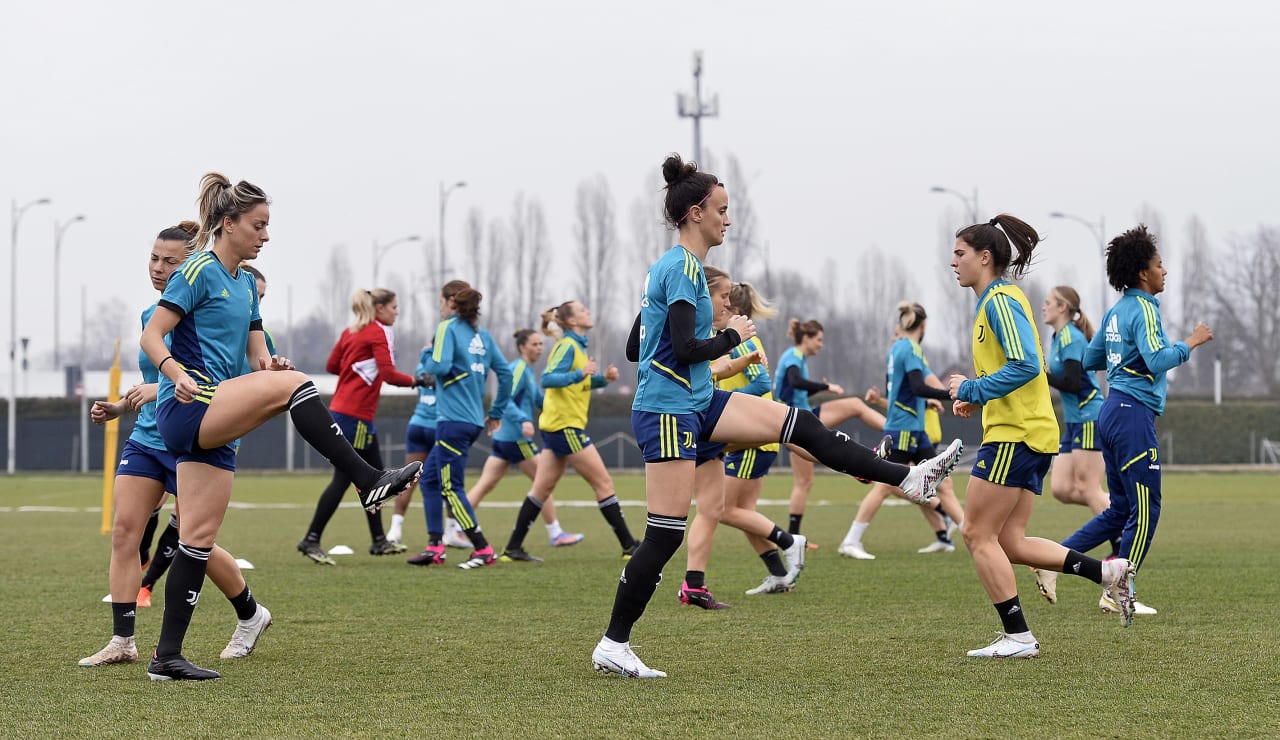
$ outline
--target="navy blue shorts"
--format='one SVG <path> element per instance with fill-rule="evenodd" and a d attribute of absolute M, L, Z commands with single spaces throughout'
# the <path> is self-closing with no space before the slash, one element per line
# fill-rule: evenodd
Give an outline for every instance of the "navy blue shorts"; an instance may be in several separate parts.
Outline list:
<path fill-rule="evenodd" d="M 1100 451 L 1101 447 L 1096 437 L 1096 421 L 1089 421 L 1081 423 L 1068 423 L 1063 425 L 1063 430 L 1060 442 L 1060 454 L 1066 454 L 1078 449 L 1092 451 Z"/>
<path fill-rule="evenodd" d="M 895 430 L 885 429 L 884 434 L 892 438 L 892 446 L 887 459 L 891 462 L 905 465 L 919 463 L 934 457 L 937 453 L 933 444 L 924 431 L 920 430 Z"/>
<path fill-rule="evenodd" d="M 417 454 L 429 452 L 435 443 L 435 429 L 410 423 L 412 424 L 407 425 L 406 434 L 405 450 L 406 454 Z"/>
<path fill-rule="evenodd" d="M 167 450 L 158 450 L 129 439 L 124 446 L 116 474 L 148 478 L 163 482 L 165 492 L 176 494 L 176 462 L 173 455 Z"/>
<path fill-rule="evenodd" d="M 1000 486 L 1026 489 L 1038 495 L 1042 493 L 1043 479 L 1048 472 L 1054 456 L 1050 454 L 1035 452 L 1024 443 L 1001 442 L 1003 443 L 985 443 L 979 449 L 975 463 L 971 471 L 972 476 Z"/>
<path fill-rule="evenodd" d="M 724 451 L 727 447 L 727 443 L 721 442 L 700 441 L 697 445 L 696 467 L 713 460 L 720 460 L 724 458 Z"/>
<path fill-rule="evenodd" d="M 355 417 L 331 411 L 330 414 L 344 436 L 355 450 L 363 450 L 369 447 L 376 439 L 376 428 L 373 422 L 359 419 Z"/>
<path fill-rule="evenodd" d="M 200 425 L 209 407 L 209 403 L 198 396 L 192 402 L 184 404 L 170 398 L 159 404 L 157 411 L 157 427 L 170 453 L 174 455 L 176 463 L 197 462 L 233 472 L 236 468 L 236 449 L 234 444 L 228 444 L 212 449 L 201 448 L 197 442 Z"/>
<path fill-rule="evenodd" d="M 491 456 L 501 459 L 509 463 L 518 465 L 527 460 L 533 459 L 538 454 L 539 450 L 535 443 L 529 440 L 509 441 L 493 440 L 492 445 Z"/>
<path fill-rule="evenodd" d="M 731 396 L 730 392 L 716 389 L 708 406 L 704 411 L 682 414 L 671 414 L 642 411 L 632 411 L 633 431 L 646 463 L 680 460 L 698 460 L 699 448 L 710 441 L 710 437 Z"/>
<path fill-rule="evenodd" d="M 544 447 L 551 450 L 557 458 L 566 457 L 581 451 L 591 445 L 591 440 L 585 430 L 574 428 L 567 428 L 551 432 L 543 431 L 542 435 Z"/>
<path fill-rule="evenodd" d="M 766 475 L 779 454 L 773 451 L 764 451 L 756 448 L 734 451 L 725 457 L 724 464 L 726 475 L 742 479 L 758 479 Z"/>

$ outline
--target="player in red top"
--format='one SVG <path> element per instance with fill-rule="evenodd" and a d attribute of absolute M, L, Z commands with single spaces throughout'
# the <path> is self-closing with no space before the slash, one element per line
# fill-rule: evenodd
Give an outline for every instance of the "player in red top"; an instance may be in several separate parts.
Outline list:
<path fill-rule="evenodd" d="M 355 323 L 343 330 L 326 363 L 327 372 L 340 376 L 329 409 L 338 428 L 362 458 L 381 469 L 381 459 L 374 420 L 383 382 L 404 388 L 417 385 L 416 379 L 397 370 L 394 363 L 394 341 L 392 328 L 398 315 L 398 303 L 395 292 L 380 288 L 372 291 L 358 290 L 352 296 L 352 310 L 356 317 Z M 352 482 L 335 467 L 333 478 L 321 495 L 307 534 L 296 547 L 305 556 L 320 564 L 335 564 L 319 544 L 323 531 Z M 369 552 L 375 556 L 403 552 L 405 547 L 386 540 L 380 513 L 366 513 L 372 541 Z"/>

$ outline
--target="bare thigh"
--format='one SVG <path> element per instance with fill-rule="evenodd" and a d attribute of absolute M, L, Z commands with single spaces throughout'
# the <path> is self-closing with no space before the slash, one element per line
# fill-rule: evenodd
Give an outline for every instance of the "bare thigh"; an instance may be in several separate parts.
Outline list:
<path fill-rule="evenodd" d="M 596 447 L 591 445 L 565 458 L 593 489 L 598 500 L 602 500 L 614 494 L 613 482 Z"/>
<path fill-rule="evenodd" d="M 218 386 L 200 426 L 198 442 L 202 448 L 211 449 L 227 444 L 241 437 L 287 409 L 290 398 L 295 390 L 309 379 L 298 371 L 259 371 L 222 381 Z"/>
<path fill-rule="evenodd" d="M 212 548 L 218 531 L 225 516 L 230 497 L 234 476 L 232 472 L 202 463 L 188 461 L 178 463 L 177 468 L 178 487 L 181 492 L 181 515 L 179 519 L 180 541 L 195 547 Z"/>

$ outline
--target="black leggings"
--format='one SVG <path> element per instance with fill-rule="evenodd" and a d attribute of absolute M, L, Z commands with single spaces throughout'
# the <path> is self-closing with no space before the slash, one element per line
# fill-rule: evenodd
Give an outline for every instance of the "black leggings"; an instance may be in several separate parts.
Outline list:
<path fill-rule="evenodd" d="M 318 541 L 351 484 L 351 480 L 343 473 L 335 467 L 332 479 L 322 493 L 317 505 L 307 536 Z M 363 449 L 356 450 L 357 454 L 367 463 L 375 469 L 383 469 L 382 460 L 376 434 Z M 376 540 L 385 537 L 381 513 L 366 513 L 371 539 Z"/>

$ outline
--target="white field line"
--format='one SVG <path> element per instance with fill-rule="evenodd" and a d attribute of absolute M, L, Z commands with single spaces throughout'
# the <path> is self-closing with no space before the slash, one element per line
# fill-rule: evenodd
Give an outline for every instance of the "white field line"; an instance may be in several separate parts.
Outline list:
<path fill-rule="evenodd" d="M 6 514 L 19 513 L 102 513 L 102 507 L 22 506 L 15 507 L 5 506 L 0 508 L 0 513 Z M 312 510 L 315 504 L 281 503 L 252 503 L 231 501 L 229 505 L 229 509 L 244 510 Z M 519 509 L 523 501 L 482 502 L 481 508 L 506 509 Z M 584 508 L 596 508 L 596 502 L 579 500 L 564 501 L 556 500 L 557 507 Z M 763 499 L 758 502 L 758 506 L 789 506 L 789 500 Z M 620 500 L 621 506 L 637 508 L 646 506 L 645 502 L 638 500 Z M 834 505 L 832 501 L 822 500 L 809 501 L 810 507 L 825 507 Z M 912 505 L 907 501 L 896 499 L 885 500 L 884 506 Z M 340 508 L 356 509 L 360 508 L 357 502 L 340 503 Z M 421 504 L 415 501 L 411 504 L 411 508 L 422 509 Z"/>

